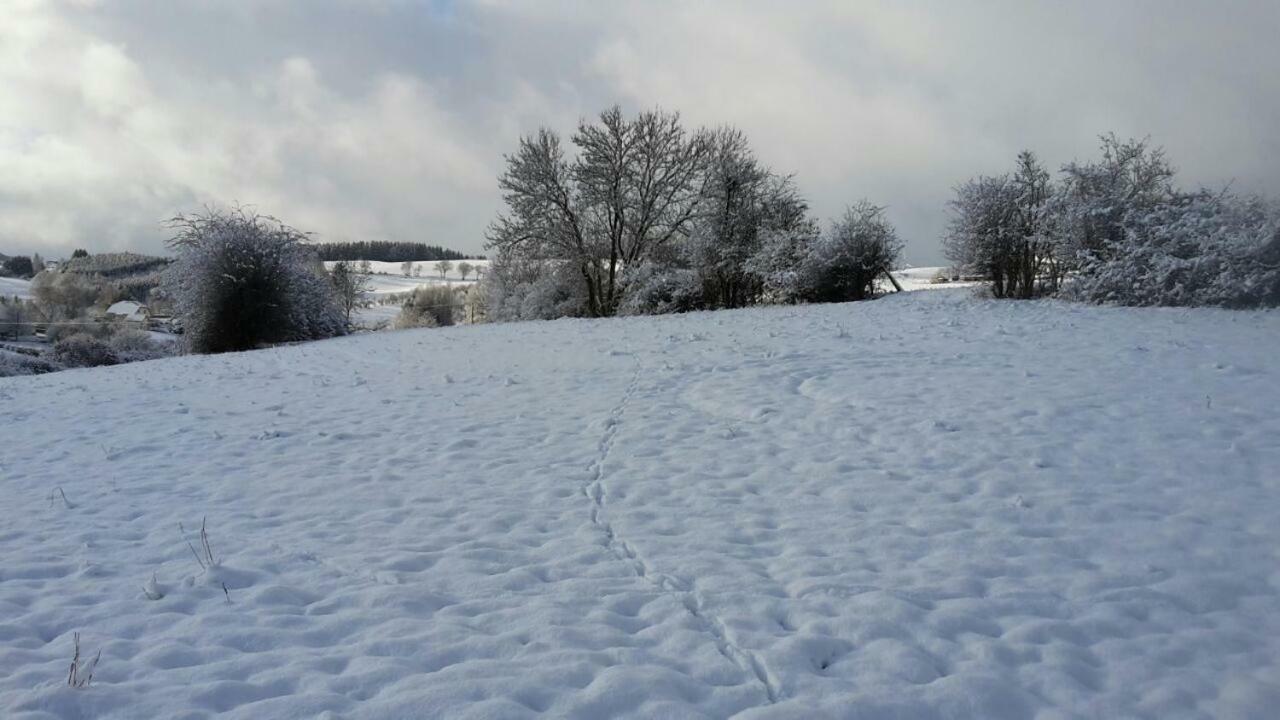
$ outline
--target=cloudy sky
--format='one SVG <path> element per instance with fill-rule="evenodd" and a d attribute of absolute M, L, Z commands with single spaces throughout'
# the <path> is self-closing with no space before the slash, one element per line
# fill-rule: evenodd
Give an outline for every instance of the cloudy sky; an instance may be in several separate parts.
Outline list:
<path fill-rule="evenodd" d="M 845 204 L 864 197 L 884 205 L 906 240 L 908 262 L 941 263 L 938 241 L 952 185 L 975 173 L 1004 171 L 1021 147 L 1036 149 L 1050 166 L 1093 156 L 1098 133 L 1151 137 L 1170 152 L 1186 185 L 1233 183 L 1240 190 L 1280 195 L 1280 1 L 1158 0 L 863 2 L 526 2 L 518 0 L 0 0 L 0 252 L 67 253 L 69 249 L 161 251 L 165 235 L 160 220 L 208 204 L 247 203 L 325 239 L 417 240 L 479 253 L 486 225 L 500 206 L 495 177 L 518 136 L 544 125 L 568 133 L 579 119 L 617 102 L 630 111 L 655 106 L 681 111 L 690 125 L 731 123 L 745 130 L 765 163 L 796 176 L 819 218 L 833 218 Z"/>

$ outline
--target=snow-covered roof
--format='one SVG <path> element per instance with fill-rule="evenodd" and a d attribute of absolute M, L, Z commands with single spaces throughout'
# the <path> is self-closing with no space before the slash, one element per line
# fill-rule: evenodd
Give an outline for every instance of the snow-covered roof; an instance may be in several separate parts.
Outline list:
<path fill-rule="evenodd" d="M 132 301 L 118 301 L 107 308 L 106 314 L 110 316 L 120 316 L 127 320 L 138 321 L 145 321 L 147 314 L 147 310 L 145 306 L 139 303 Z"/>

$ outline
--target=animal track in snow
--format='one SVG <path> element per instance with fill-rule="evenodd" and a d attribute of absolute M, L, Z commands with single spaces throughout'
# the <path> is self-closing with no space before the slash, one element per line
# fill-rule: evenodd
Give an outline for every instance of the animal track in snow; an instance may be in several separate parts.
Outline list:
<path fill-rule="evenodd" d="M 665 593 L 676 595 L 688 613 L 702 625 L 705 632 L 711 636 L 720 654 L 754 678 L 762 687 L 770 704 L 776 703 L 781 695 L 781 688 L 759 656 L 735 644 L 724 621 L 705 608 L 705 602 L 701 594 L 692 590 L 691 584 L 679 578 L 655 570 L 640 555 L 633 545 L 618 534 L 611 523 L 605 517 L 607 490 L 604 483 L 605 465 L 613 450 L 623 417 L 639 386 L 642 368 L 637 359 L 633 376 L 619 402 L 610 412 L 604 423 L 604 432 L 599 443 L 599 453 L 588 468 L 588 480 L 582 489 L 583 495 L 591 500 L 590 520 L 605 536 L 605 545 L 621 560 L 630 562 L 636 575 Z"/>

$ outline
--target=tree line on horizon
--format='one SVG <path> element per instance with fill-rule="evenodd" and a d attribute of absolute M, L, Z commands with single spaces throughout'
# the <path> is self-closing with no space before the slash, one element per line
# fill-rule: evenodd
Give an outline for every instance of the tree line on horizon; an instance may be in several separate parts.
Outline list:
<path fill-rule="evenodd" d="M 470 259 L 474 257 L 442 246 L 413 242 L 391 241 L 351 241 L 339 242 L 308 243 L 308 247 L 313 248 L 322 261 L 358 261 L 363 260 L 389 262 L 460 260 Z"/>

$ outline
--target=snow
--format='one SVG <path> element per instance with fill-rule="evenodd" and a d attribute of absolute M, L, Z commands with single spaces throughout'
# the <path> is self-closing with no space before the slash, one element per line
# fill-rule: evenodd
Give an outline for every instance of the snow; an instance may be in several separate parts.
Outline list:
<path fill-rule="evenodd" d="M 980 284 L 976 282 L 962 281 L 951 281 L 944 283 L 934 282 L 934 278 L 940 273 L 950 274 L 950 268 L 938 266 L 929 266 L 927 267 L 911 267 L 893 271 L 894 276 L 905 291 L 942 289 L 964 287 L 974 287 Z M 882 290 L 892 291 L 888 284 L 881 282 Z"/>
<path fill-rule="evenodd" d="M 31 299 L 30 281 L 16 278 L 8 278 L 0 277 L 0 297 L 18 297 L 24 299 Z"/>
<path fill-rule="evenodd" d="M 476 282 L 476 275 L 471 273 L 464 282 L 456 266 L 462 262 L 467 262 L 474 266 L 487 269 L 489 260 L 468 260 L 467 261 L 452 261 L 453 269 L 442 279 L 438 272 L 436 261 L 425 261 L 413 263 L 415 267 L 420 269 L 420 276 L 407 276 L 403 274 L 403 262 L 370 261 L 371 273 L 369 277 L 371 288 L 365 296 L 375 300 L 386 295 L 410 292 L 419 287 L 444 284 L 452 285 L 469 284 Z M 335 260 L 324 263 L 330 270 L 335 264 Z M 354 265 L 361 261 L 352 261 Z"/>
<path fill-rule="evenodd" d="M 6 431 L 0 471 L 0 718 L 401 718 L 639 717 L 862 718 L 1270 717 L 1280 698 L 1280 369 L 1280 313 L 1097 308 L 1054 302 L 981 302 L 962 289 L 897 294 L 871 302 L 596 321 L 578 320 L 368 334 L 236 355 L 187 357 L 0 381 Z M 102 654 L 89 688 L 65 687 L 76 631 L 84 659 Z M 215 566 L 198 565 L 199 528 L 205 516 Z"/>
<path fill-rule="evenodd" d="M 118 301 L 109 306 L 106 310 L 106 315 L 116 317 L 120 317 L 124 320 L 134 322 L 146 322 L 147 318 L 147 314 L 146 307 L 139 302 L 127 301 Z"/>

